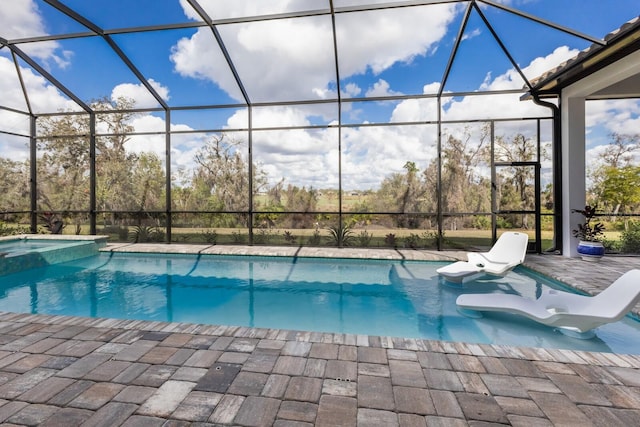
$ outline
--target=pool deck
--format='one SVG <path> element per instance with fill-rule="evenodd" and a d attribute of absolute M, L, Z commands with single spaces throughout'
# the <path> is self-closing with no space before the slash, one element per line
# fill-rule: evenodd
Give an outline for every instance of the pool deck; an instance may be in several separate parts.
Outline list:
<path fill-rule="evenodd" d="M 455 343 L 415 339 L 190 324 L 5 313 L 0 313 L 0 421 L 1 425 L 100 426 L 178 426 L 195 425 L 278 426 L 465 426 L 499 425 L 532 426 L 637 426 L 640 419 L 640 356 L 560 350 Z M 188 245 L 122 245 L 108 245 L 106 250 L 163 251 L 240 254 L 412 259 L 458 259 L 464 253 L 399 250 L 217 246 L 203 247 Z M 553 255 L 527 255 L 526 266 L 584 290 L 597 293 L 630 268 L 640 268 L 640 257 L 607 257 L 597 264 Z"/>

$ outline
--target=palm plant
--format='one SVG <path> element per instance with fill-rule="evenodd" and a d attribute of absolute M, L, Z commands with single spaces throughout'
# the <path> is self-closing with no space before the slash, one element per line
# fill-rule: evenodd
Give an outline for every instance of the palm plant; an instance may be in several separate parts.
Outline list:
<path fill-rule="evenodd" d="M 343 223 L 339 223 L 338 225 L 327 227 L 329 234 L 328 239 L 333 245 L 341 247 L 342 246 L 351 246 L 355 237 L 353 233 L 351 225 Z"/>

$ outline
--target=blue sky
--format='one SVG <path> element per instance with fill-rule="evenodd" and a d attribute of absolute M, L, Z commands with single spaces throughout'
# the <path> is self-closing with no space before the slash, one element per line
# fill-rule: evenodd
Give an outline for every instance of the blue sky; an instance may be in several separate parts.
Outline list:
<path fill-rule="evenodd" d="M 440 91 L 445 68 L 456 39 L 467 2 L 450 3 L 337 15 L 336 23 L 340 88 L 343 99 L 393 95 L 433 94 Z M 251 102 L 333 100 L 337 98 L 336 67 L 330 16 L 323 16 L 221 25 L 217 27 Z M 170 107 L 244 103 L 243 96 L 210 29 L 201 27 L 160 31 L 143 31 L 113 35 L 113 39 Z M 135 99 L 139 107 L 159 106 L 137 78 L 100 37 L 86 37 L 19 45 L 26 53 L 84 102 L 103 97 L 125 96 Z M 344 150 L 358 156 L 342 158 L 351 171 L 350 186 L 361 188 L 376 186 L 388 171 L 400 171 L 409 158 L 425 168 L 435 153 L 424 148 L 435 140 L 432 127 L 410 129 L 349 129 Z M 271 179 L 276 182 L 284 175 L 290 182 L 308 185 L 337 185 L 336 172 L 323 176 L 321 168 L 338 158 L 334 131 L 266 131 L 254 137 L 254 144 Z M 484 4 L 481 11 L 528 78 L 534 78 L 590 46 L 590 42 Z M 477 12 L 472 13 L 443 91 L 468 92 L 523 88 L 524 83 Z M 638 0 L 501 0 L 502 4 L 598 39 L 640 14 Z M 64 4 L 104 30 L 199 22 L 199 17 L 184 0 L 113 0 L 107 1 L 63 0 Z M 37 36 L 87 32 L 84 27 L 40 0 L 19 0 L 0 10 L 0 37 L 11 40 Z M 549 113 L 531 103 L 519 102 L 518 96 L 468 97 L 444 100 L 444 119 L 536 116 Z M 394 122 L 436 119 L 433 100 L 406 100 L 382 103 L 343 103 L 343 123 Z M 272 13 L 328 9 L 328 0 L 201 0 L 201 5 L 213 19 L 230 19 Z M 253 114 L 254 126 L 303 126 L 338 122 L 336 104 L 321 104 L 314 106 L 285 106 L 256 109 Z M 183 130 L 247 127 L 247 109 L 234 109 L 173 114 L 171 128 Z M 634 129 L 640 113 L 637 100 L 591 106 L 588 119 L 606 123 L 590 132 L 599 141 L 612 129 Z M 20 62 L 34 111 L 44 112 L 79 108 L 27 64 Z M 25 101 L 15 89 L 17 81 L 7 48 L 0 50 L 0 88 L 4 94 L 1 105 L 26 111 Z M 175 167 L 191 168 L 193 154 L 202 140 L 183 136 L 175 139 Z M 133 124 L 139 131 L 164 130 L 163 114 L 143 114 Z M 131 147 L 162 151 L 156 137 L 138 135 Z M 335 0 L 336 8 L 390 2 L 377 0 Z M 12 132 L 26 126 L 14 114 L 8 122 Z M 261 134 L 278 141 L 261 140 Z M 16 157 L 26 156 L 16 148 Z M 618 114 L 623 107 L 629 114 Z"/>

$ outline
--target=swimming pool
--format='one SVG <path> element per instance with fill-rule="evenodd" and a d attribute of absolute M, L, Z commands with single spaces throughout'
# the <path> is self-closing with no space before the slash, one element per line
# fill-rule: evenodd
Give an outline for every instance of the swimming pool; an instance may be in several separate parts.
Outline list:
<path fill-rule="evenodd" d="M 0 288 L 0 311 L 196 323 L 402 337 L 464 342 L 640 354 L 640 323 L 629 318 L 597 329 L 595 338 L 588 340 L 575 339 L 526 319 L 506 314 L 488 314 L 480 319 L 470 319 L 457 312 L 454 300 L 463 292 L 513 292 L 534 299 L 543 289 L 562 285 L 519 267 L 504 278 L 493 280 L 477 280 L 460 288 L 446 286 L 434 271 L 444 263 L 436 262 L 202 255 L 102 253 L 83 259 L 29 270 L 4 276 Z"/>

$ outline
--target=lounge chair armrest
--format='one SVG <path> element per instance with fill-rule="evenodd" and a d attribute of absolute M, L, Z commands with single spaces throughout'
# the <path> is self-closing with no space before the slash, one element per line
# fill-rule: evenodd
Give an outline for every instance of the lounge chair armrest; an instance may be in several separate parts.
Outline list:
<path fill-rule="evenodd" d="M 469 262 L 480 267 L 484 267 L 486 265 L 491 264 L 504 265 L 508 265 L 510 262 L 498 261 L 494 261 L 487 257 L 485 253 L 470 252 L 467 255 Z M 483 265 L 477 265 L 481 263 Z"/>

